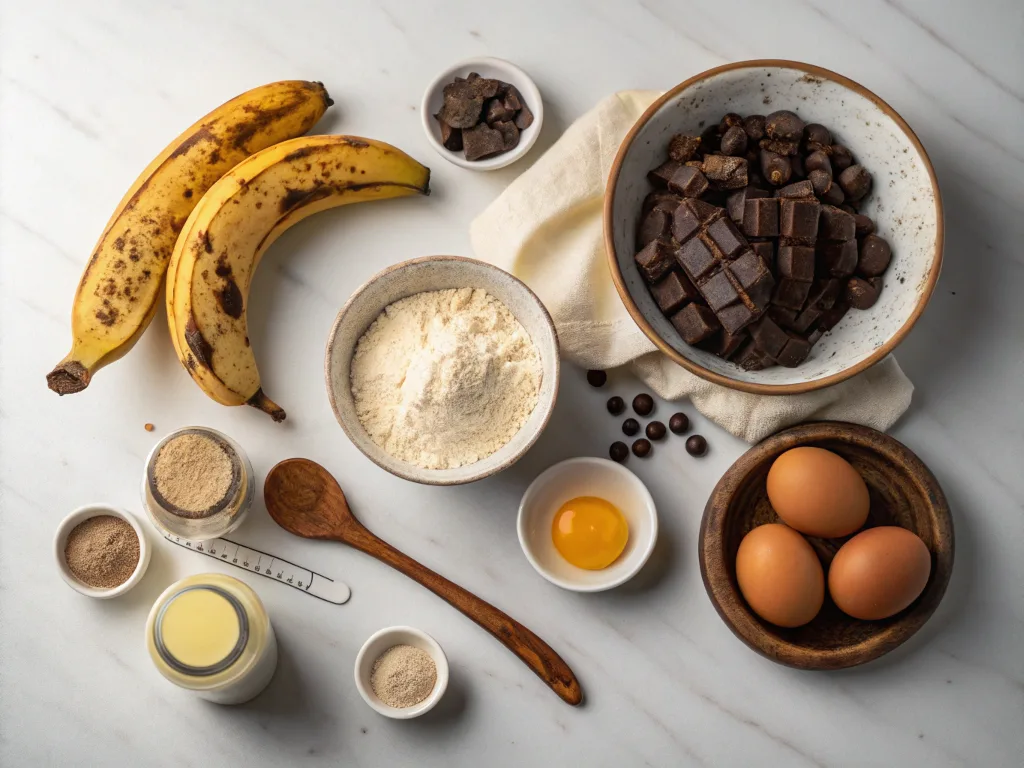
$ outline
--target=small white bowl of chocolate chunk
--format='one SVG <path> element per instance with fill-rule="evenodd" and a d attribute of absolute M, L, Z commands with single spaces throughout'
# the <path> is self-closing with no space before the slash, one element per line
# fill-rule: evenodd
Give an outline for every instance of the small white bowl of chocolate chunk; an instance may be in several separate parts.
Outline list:
<path fill-rule="evenodd" d="M 474 170 L 493 170 L 510 165 L 528 152 L 539 135 L 543 120 L 543 107 L 539 90 L 531 78 L 517 66 L 498 58 L 484 57 L 462 61 L 445 70 L 432 81 L 426 90 L 421 107 L 421 119 L 428 139 L 438 154 L 458 166 Z"/>

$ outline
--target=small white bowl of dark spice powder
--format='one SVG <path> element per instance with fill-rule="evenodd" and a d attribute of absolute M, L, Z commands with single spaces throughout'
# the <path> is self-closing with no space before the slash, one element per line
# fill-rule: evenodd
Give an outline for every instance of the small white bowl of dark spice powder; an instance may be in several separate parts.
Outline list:
<path fill-rule="evenodd" d="M 123 510 L 103 504 L 93 504 L 76 509 L 61 522 L 54 538 L 54 553 L 61 574 L 66 583 L 79 592 L 90 597 L 111 598 L 125 593 L 141 580 L 149 564 L 150 550 L 142 527 L 134 516 Z"/>
<path fill-rule="evenodd" d="M 442 697 L 447 687 L 449 672 L 447 659 L 439 644 L 426 633 L 409 626 L 398 626 L 382 629 L 371 636 L 362 647 L 355 661 L 355 680 L 358 691 L 369 706 L 382 715 L 396 719 L 411 719 L 430 711 Z"/>

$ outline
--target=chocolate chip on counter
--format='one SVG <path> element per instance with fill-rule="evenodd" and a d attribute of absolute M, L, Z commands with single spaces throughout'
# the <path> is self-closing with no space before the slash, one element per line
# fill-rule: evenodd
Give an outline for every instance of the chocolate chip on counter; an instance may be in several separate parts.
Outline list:
<path fill-rule="evenodd" d="M 622 430 L 625 435 L 630 436 L 636 435 L 640 429 L 640 424 L 635 418 L 627 418 L 622 425 Z"/>
<path fill-rule="evenodd" d="M 611 444 L 609 451 L 609 455 L 612 460 L 622 464 L 628 457 L 629 449 L 625 443 L 620 441 L 616 441 Z"/>
<path fill-rule="evenodd" d="M 805 124 L 794 112 L 786 110 L 779 110 L 767 116 L 765 130 L 768 137 L 772 139 L 789 140 L 801 140 Z"/>
<path fill-rule="evenodd" d="M 652 396 L 646 393 L 640 393 L 632 401 L 633 410 L 640 416 L 646 416 L 653 412 L 655 404 Z"/>
<path fill-rule="evenodd" d="M 738 156 L 742 156 L 746 153 L 748 137 L 744 130 L 739 125 L 734 125 L 725 131 L 721 139 L 721 150 L 725 155 Z"/>
<path fill-rule="evenodd" d="M 624 400 L 619 396 L 612 396 L 607 402 L 606 406 L 609 413 L 614 416 L 619 415 L 624 412 L 626 406 Z"/>
<path fill-rule="evenodd" d="M 831 175 L 823 170 L 817 169 L 809 172 L 807 179 L 811 184 L 814 190 L 814 194 L 820 197 L 826 195 L 829 191 L 833 183 Z"/>
<path fill-rule="evenodd" d="M 591 386 L 599 388 L 605 384 L 607 380 L 607 373 L 602 370 L 588 370 L 586 376 L 588 382 Z"/>
<path fill-rule="evenodd" d="M 671 138 L 668 148 L 668 152 L 670 159 L 679 163 L 683 163 L 694 158 L 701 145 L 701 137 L 682 134 L 677 134 Z"/>
<path fill-rule="evenodd" d="M 632 445 L 632 453 L 639 458 L 647 457 L 652 452 L 652 445 L 647 439 L 642 438 L 635 441 Z"/>
<path fill-rule="evenodd" d="M 805 125 L 803 137 L 805 144 L 808 148 L 812 147 L 817 148 L 831 145 L 831 135 L 828 129 L 820 124 L 813 123 Z"/>
<path fill-rule="evenodd" d="M 669 424 L 669 429 L 675 434 L 680 435 L 685 433 L 689 428 L 689 420 L 686 414 L 681 412 L 677 412 L 670 417 Z"/>
<path fill-rule="evenodd" d="M 825 171 L 831 179 L 833 175 L 832 165 L 827 154 L 822 151 L 816 151 L 807 155 L 804 161 L 805 170 L 809 174 L 813 171 Z"/>
<path fill-rule="evenodd" d="M 788 158 L 768 150 L 762 150 L 760 154 L 760 162 L 762 174 L 767 181 L 774 186 L 782 186 L 788 183 L 792 175 L 792 167 Z"/>
<path fill-rule="evenodd" d="M 843 191 L 847 201 L 856 201 L 862 199 L 872 188 L 872 176 L 862 165 L 851 165 L 840 173 L 838 182 Z"/>
<path fill-rule="evenodd" d="M 853 156 L 849 149 L 842 145 L 838 144 L 831 145 L 830 160 L 832 166 L 835 172 L 840 172 L 853 165 Z"/>
<path fill-rule="evenodd" d="M 662 439 L 666 436 L 667 432 L 665 425 L 659 421 L 652 421 L 646 426 L 645 433 L 648 438 L 653 441 L 658 441 Z"/>
<path fill-rule="evenodd" d="M 851 307 L 861 310 L 870 309 L 876 302 L 882 288 L 882 277 L 874 277 L 866 279 L 858 277 L 853 277 L 847 282 L 845 294 L 846 301 Z"/>
<path fill-rule="evenodd" d="M 891 261 L 891 249 L 886 240 L 874 234 L 868 234 L 861 242 L 856 270 L 861 275 L 869 278 L 878 276 L 884 273 Z"/>
<path fill-rule="evenodd" d="M 743 128 L 748 137 L 751 142 L 758 142 L 765 137 L 766 117 L 762 115 L 752 115 L 745 118 L 742 123 Z"/>
<path fill-rule="evenodd" d="M 856 237 L 862 238 L 872 234 L 875 232 L 875 226 L 873 221 L 865 215 L 857 213 L 854 214 Z"/>
<path fill-rule="evenodd" d="M 703 456 L 707 450 L 707 441 L 702 435 L 693 435 L 686 440 L 685 447 L 687 452 L 691 455 L 696 457 Z"/>

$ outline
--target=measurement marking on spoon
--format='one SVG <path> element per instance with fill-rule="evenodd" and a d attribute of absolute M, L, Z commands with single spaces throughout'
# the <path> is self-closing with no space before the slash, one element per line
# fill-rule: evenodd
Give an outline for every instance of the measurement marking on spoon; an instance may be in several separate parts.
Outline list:
<path fill-rule="evenodd" d="M 347 585 L 300 565 L 249 546 L 243 545 L 228 539 L 220 538 L 199 542 L 195 542 L 166 533 L 163 538 L 174 544 L 283 584 L 308 595 L 339 606 L 349 600 L 351 592 Z"/>

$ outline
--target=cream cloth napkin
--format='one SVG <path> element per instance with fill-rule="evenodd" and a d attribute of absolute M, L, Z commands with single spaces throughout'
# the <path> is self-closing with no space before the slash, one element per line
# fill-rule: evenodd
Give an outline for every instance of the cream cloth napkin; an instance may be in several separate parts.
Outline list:
<path fill-rule="evenodd" d="M 665 399 L 688 397 L 700 412 L 735 435 L 753 443 L 786 426 L 810 419 L 844 420 L 886 430 L 908 409 L 914 387 L 891 355 L 865 372 L 833 387 L 797 396 L 761 396 L 736 391 L 702 380 L 664 356 L 631 320 L 616 291 L 607 268 L 602 226 L 603 194 L 610 169 L 621 140 L 646 108 L 661 94 L 653 91 L 629 91 L 611 95 L 574 123 L 534 165 L 520 176 L 471 224 L 470 237 L 476 256 L 516 275 L 534 290 L 547 307 L 556 324 L 564 357 L 587 369 L 606 369 L 626 365 L 648 386 Z"/>

